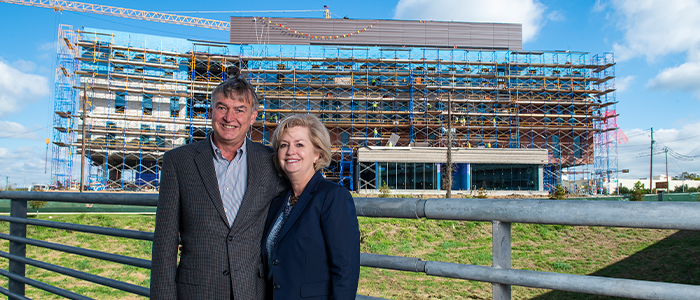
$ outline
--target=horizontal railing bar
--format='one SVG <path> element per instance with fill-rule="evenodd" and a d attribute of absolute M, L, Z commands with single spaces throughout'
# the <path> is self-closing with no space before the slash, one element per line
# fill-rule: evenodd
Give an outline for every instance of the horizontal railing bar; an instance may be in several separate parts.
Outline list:
<path fill-rule="evenodd" d="M 50 249 L 79 255 L 123 264 L 149 269 L 151 268 L 151 261 L 137 258 L 109 253 L 93 250 L 60 244 L 38 240 L 8 235 L 9 234 L 0 233 L 0 239 L 5 239 L 7 240 Z"/>
<path fill-rule="evenodd" d="M 404 218 L 419 218 L 474 221 L 496 221 L 515 223 L 553 224 L 579 226 L 601 226 L 658 229 L 700 230 L 700 203 L 694 202 L 630 202 L 608 201 L 562 200 L 492 199 L 429 199 L 425 200 L 392 198 L 354 198 L 358 216 Z"/>
<path fill-rule="evenodd" d="M 671 283 L 624 279 L 584 275 L 578 275 L 511 269 L 497 269 L 485 266 L 463 265 L 451 263 L 430 261 L 426 265 L 426 274 L 430 275 L 505 284 L 537 288 L 541 288 L 582 293 L 639 299 L 670 300 L 694 299 L 700 295 L 700 286 Z"/>
<path fill-rule="evenodd" d="M 136 285 L 87 273 L 67 268 L 44 262 L 11 254 L 0 250 L 0 257 L 2 257 L 51 271 L 62 274 L 79 279 L 88 281 L 138 295 L 149 297 L 150 295 L 150 289 Z"/>
<path fill-rule="evenodd" d="M 47 284 L 46 283 L 12 273 L 4 269 L 0 269 L 0 274 L 7 277 L 24 283 L 57 295 L 61 296 L 65 298 L 76 300 L 93 300 L 95 299 L 78 294 Z"/>
<path fill-rule="evenodd" d="M 416 258 L 412 258 L 361 253 L 361 266 L 424 273 L 428 275 L 511 285 L 558 290 L 600 295 L 641 299 L 657 299 L 661 300 L 684 299 L 693 299 L 700 295 L 700 286 L 671 283 L 579 275 L 512 269 L 500 269 L 484 266 L 470 265 L 431 261 L 421 261 Z M 419 262 L 424 265 L 424 269 L 411 267 L 412 262 Z"/>
<path fill-rule="evenodd" d="M 4 295 L 8 296 L 8 299 L 25 300 L 32 300 L 32 299 L 9 291 L 9 290 L 2 287 L 0 287 L 0 293 L 4 294 Z"/>
<path fill-rule="evenodd" d="M 103 235 L 126 238 L 153 241 L 153 232 L 147 232 L 131 230 L 103 227 L 61 222 L 42 220 L 18 218 L 7 216 L 0 216 L 0 221 L 12 222 L 53 228 L 70 230 Z"/>
<path fill-rule="evenodd" d="M 425 205 L 425 200 L 413 198 L 366 198 L 354 197 L 357 214 L 358 216 L 375 217 L 406 218 L 420 218 L 425 217 L 425 213 L 424 209 Z"/>
<path fill-rule="evenodd" d="M 361 295 L 357 294 L 355 300 L 388 300 L 384 298 L 382 298 L 373 297 L 369 296 Z"/>
<path fill-rule="evenodd" d="M 414 272 L 425 272 L 425 267 L 426 261 L 417 258 L 384 255 L 365 253 L 361 253 L 360 260 L 361 267 L 364 266 L 378 268 Z"/>
<path fill-rule="evenodd" d="M 2 191 L 0 194 L 0 199 L 8 199 L 34 201 L 48 201 L 59 202 L 82 203 L 107 204 L 118 205 L 153 206 L 157 206 L 158 198 L 158 194 L 150 193 L 96 193 L 88 192 L 84 193 L 66 192 L 35 192 L 13 191 Z"/>

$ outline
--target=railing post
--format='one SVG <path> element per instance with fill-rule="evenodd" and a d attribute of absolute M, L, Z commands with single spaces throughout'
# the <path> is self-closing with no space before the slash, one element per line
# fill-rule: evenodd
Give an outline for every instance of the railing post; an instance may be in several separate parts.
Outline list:
<path fill-rule="evenodd" d="M 492 244 L 493 268 L 498 269 L 510 269 L 511 265 L 511 223 L 496 221 L 492 221 Z M 492 291 L 493 295 L 492 299 L 497 300 L 511 300 L 511 286 L 503 284 L 493 283 Z"/>
<path fill-rule="evenodd" d="M 11 202 L 11 211 L 10 216 L 13 217 L 26 219 L 27 215 L 27 200 L 12 200 Z M 26 257 L 26 244 L 17 242 L 10 241 L 9 250 L 10 254 Z M 10 235 L 20 237 L 26 237 L 26 224 L 21 223 L 11 222 L 10 225 Z M 25 264 L 10 259 L 8 271 L 20 276 L 25 277 Z M 9 290 L 14 293 L 20 295 L 25 295 L 25 284 L 21 282 L 11 279 L 9 279 Z"/>

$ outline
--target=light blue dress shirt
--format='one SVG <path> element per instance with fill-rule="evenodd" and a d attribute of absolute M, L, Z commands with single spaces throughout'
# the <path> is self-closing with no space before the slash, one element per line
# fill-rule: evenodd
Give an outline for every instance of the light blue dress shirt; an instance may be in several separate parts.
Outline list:
<path fill-rule="evenodd" d="M 210 140 L 214 151 L 214 156 L 213 160 L 217 178 L 220 193 L 221 197 L 228 221 L 229 228 L 233 224 L 245 193 L 247 184 L 247 161 L 246 148 L 247 140 L 245 140 L 241 148 L 237 150 L 236 155 L 231 162 L 223 156 L 221 151 L 213 142 L 213 136 Z"/>

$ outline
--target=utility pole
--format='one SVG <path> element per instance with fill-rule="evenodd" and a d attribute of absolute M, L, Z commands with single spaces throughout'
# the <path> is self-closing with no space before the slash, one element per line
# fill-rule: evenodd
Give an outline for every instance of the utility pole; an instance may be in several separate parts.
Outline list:
<path fill-rule="evenodd" d="M 667 189 L 667 193 L 670 192 L 670 188 L 668 174 L 668 149 L 667 147 L 663 147 L 665 148 L 665 152 L 666 168 L 666 177 Z"/>
<path fill-rule="evenodd" d="M 445 198 L 446 197 L 447 199 L 451 198 L 452 180 L 452 148 L 452 118 L 451 93 L 448 92 L 448 109 L 447 144 L 447 158 L 446 171 L 447 175 L 445 184 L 447 189 Z"/>
<path fill-rule="evenodd" d="M 10 190 L 9 189 L 9 176 L 6 176 L 6 191 Z"/>
<path fill-rule="evenodd" d="M 653 182 L 653 153 L 654 155 L 653 145 L 654 141 L 653 140 L 653 126 L 651 129 L 651 135 L 650 154 L 650 174 L 649 183 L 650 181 L 649 189 L 649 193 L 652 193 L 653 187 L 652 188 Z"/>

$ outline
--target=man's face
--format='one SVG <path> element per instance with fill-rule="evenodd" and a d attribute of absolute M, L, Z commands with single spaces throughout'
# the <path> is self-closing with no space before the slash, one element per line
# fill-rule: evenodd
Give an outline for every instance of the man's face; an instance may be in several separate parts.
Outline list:
<path fill-rule="evenodd" d="M 218 93 L 213 96 L 213 105 L 211 109 L 212 124 L 213 130 L 213 136 L 216 143 L 222 146 L 235 146 L 240 147 L 242 144 L 250 127 L 255 121 L 258 111 L 254 111 L 251 104 L 244 102 L 230 99 L 221 93 Z"/>

